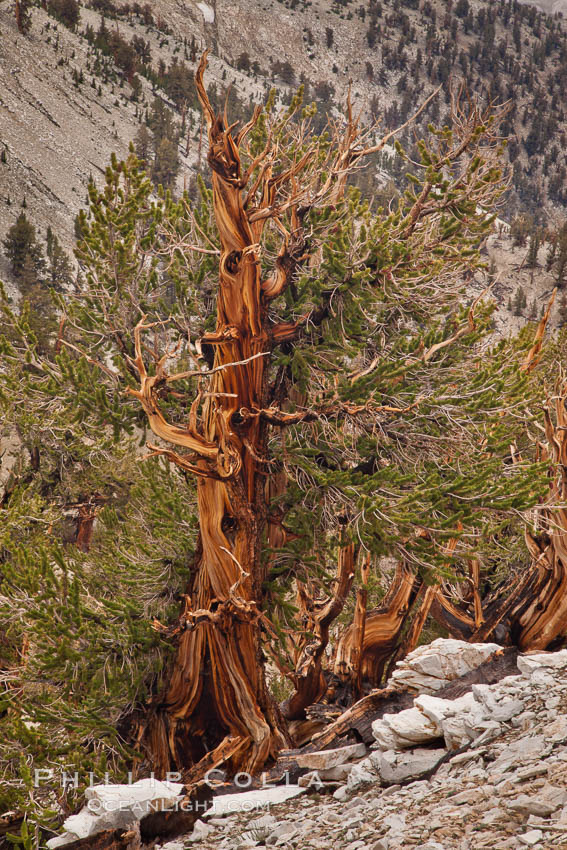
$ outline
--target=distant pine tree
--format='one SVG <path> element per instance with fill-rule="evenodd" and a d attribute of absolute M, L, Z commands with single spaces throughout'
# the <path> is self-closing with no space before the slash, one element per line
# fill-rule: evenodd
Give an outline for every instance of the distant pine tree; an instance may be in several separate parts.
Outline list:
<path fill-rule="evenodd" d="M 26 258 L 29 258 L 31 265 L 38 280 L 44 272 L 44 260 L 41 248 L 36 239 L 35 227 L 29 221 L 24 212 L 21 212 L 15 223 L 9 230 L 3 243 L 6 257 L 10 260 L 12 272 L 16 278 L 22 277 L 26 263 Z M 29 276 L 30 266 L 25 273 Z"/>
<path fill-rule="evenodd" d="M 553 273 L 556 285 L 560 288 L 564 288 L 567 276 L 567 222 L 565 222 L 556 232 L 553 238 L 553 247 L 548 254 L 547 265 L 548 269 Z"/>
<path fill-rule="evenodd" d="M 136 154 L 145 168 L 147 168 L 151 160 L 152 137 L 145 123 L 142 123 L 139 128 L 134 138 L 134 146 Z"/>
<path fill-rule="evenodd" d="M 78 25 L 80 18 L 80 8 L 77 0 L 49 0 L 48 5 L 48 11 L 68 28 L 74 30 Z"/>
<path fill-rule="evenodd" d="M 538 254 L 542 241 L 543 235 L 541 228 L 537 227 L 530 233 L 528 252 L 526 260 L 526 266 L 529 268 L 534 268 L 537 266 Z"/>
<path fill-rule="evenodd" d="M 31 28 L 32 21 L 31 20 L 31 9 L 33 6 L 33 0 L 15 0 L 15 14 L 16 22 L 19 32 L 23 34 L 27 34 Z"/>
<path fill-rule="evenodd" d="M 152 132 L 154 155 L 151 171 L 151 177 L 155 185 L 162 185 L 167 189 L 173 189 L 180 166 L 180 162 L 178 154 L 178 134 L 172 112 L 157 96 L 154 100 L 148 123 Z M 139 145 L 146 146 L 147 140 L 141 127 L 137 141 Z"/>
<path fill-rule="evenodd" d="M 171 189 L 175 186 L 175 182 L 180 166 L 177 142 L 167 138 L 162 138 L 157 147 L 155 153 L 155 158 L 152 169 L 152 178 L 155 184 L 160 185 L 167 189 Z"/>
<path fill-rule="evenodd" d="M 67 287 L 73 283 L 73 270 L 69 259 L 62 247 L 57 237 L 53 232 L 50 226 L 48 227 L 46 237 L 46 253 L 48 264 L 46 280 L 52 286 L 56 289 L 61 290 Z"/>
<path fill-rule="evenodd" d="M 527 305 L 527 300 L 525 292 L 522 286 L 519 286 L 516 292 L 515 297 L 513 303 L 513 312 L 515 316 L 521 316 L 524 309 Z"/>

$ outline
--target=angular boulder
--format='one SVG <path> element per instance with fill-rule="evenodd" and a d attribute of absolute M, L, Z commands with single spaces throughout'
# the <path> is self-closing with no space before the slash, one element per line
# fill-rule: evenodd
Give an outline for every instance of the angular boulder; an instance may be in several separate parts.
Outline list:
<path fill-rule="evenodd" d="M 397 714 L 386 714 L 372 723 L 372 732 L 380 748 L 384 750 L 410 749 L 419 744 L 424 744 L 442 737 L 442 729 L 437 723 L 429 718 L 417 706 L 402 711 Z"/>
<path fill-rule="evenodd" d="M 371 754 L 370 758 L 382 785 L 386 786 L 399 784 L 409 780 L 416 779 L 435 767 L 439 761 L 446 753 L 446 749 L 421 749 L 398 753 L 391 751 L 384 752 L 378 751 Z"/>
<path fill-rule="evenodd" d="M 530 676 L 536 671 L 548 668 L 554 670 L 563 669 L 567 667 L 567 648 L 556 652 L 547 652 L 535 653 L 518 657 L 517 664 L 519 671 L 525 675 Z"/>
<path fill-rule="evenodd" d="M 214 816 L 218 817 L 233 814 L 237 812 L 262 812 L 269 811 L 271 806 L 282 803 L 305 792 L 305 788 L 290 784 L 263 788 L 256 790 L 224 795 L 213 798 L 212 805 L 207 811 L 203 813 L 203 818 Z"/>
<path fill-rule="evenodd" d="M 499 645 L 492 643 L 470 643 L 454 639 L 438 638 L 428 645 L 420 646 L 399 662 L 391 677 L 389 684 L 399 690 L 411 689 L 418 693 L 433 693 L 454 680 L 477 668 L 495 652 L 501 649 Z"/>
<path fill-rule="evenodd" d="M 64 833 L 49 840 L 46 845 L 52 850 L 77 840 L 89 837 L 103 831 L 127 827 L 137 822 L 150 812 L 163 811 L 172 807 L 183 798 L 184 790 L 183 784 L 146 778 L 131 784 L 109 784 L 88 787 L 85 792 L 86 806 L 78 813 L 67 818 L 64 822 Z"/>
<path fill-rule="evenodd" d="M 298 766 L 302 768 L 307 768 L 311 770 L 329 770 L 357 759 L 362 758 L 366 755 L 366 748 L 365 744 L 361 743 L 335 749 L 299 754 L 295 757 Z"/>

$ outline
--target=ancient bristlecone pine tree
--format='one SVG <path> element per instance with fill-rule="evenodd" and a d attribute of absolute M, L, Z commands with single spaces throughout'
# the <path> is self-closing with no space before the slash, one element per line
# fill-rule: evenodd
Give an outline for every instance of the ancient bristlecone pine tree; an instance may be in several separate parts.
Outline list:
<path fill-rule="evenodd" d="M 429 572 L 452 567 L 506 512 L 532 505 L 542 491 L 527 462 L 505 464 L 512 435 L 520 426 L 527 390 L 513 343 L 489 355 L 473 346 L 488 326 L 489 307 L 478 297 L 469 305 L 463 283 L 481 263 L 479 246 L 491 227 L 490 212 L 502 191 L 495 112 L 454 97 L 452 127 L 436 131 L 416 147 L 410 186 L 390 210 L 374 212 L 347 181 L 363 160 L 385 146 L 393 132 L 376 141 L 376 129 L 362 132 L 351 112 L 317 138 L 298 95 L 287 110 L 257 107 L 249 123 L 239 129 L 214 112 L 204 87 L 205 55 L 195 79 L 208 130 L 208 158 L 213 191 L 201 186 L 202 206 L 155 196 L 135 157 L 109 167 L 103 190 L 90 186 L 91 210 L 81 218 L 82 241 L 76 251 L 85 275 L 84 290 L 67 302 L 61 345 L 95 387 L 96 404 L 90 408 L 107 430 L 140 427 L 140 412 L 158 440 L 149 444 L 152 454 L 169 460 L 188 481 L 188 516 L 195 487 L 199 533 L 182 612 L 174 626 L 155 624 L 175 650 L 162 684 L 139 724 L 137 739 L 157 772 L 183 768 L 188 782 L 216 765 L 255 772 L 290 741 L 288 723 L 305 719 L 305 709 L 326 694 L 329 630 L 343 609 L 360 567 L 364 585 L 380 555 L 389 554 L 400 562 L 378 633 L 369 618 L 365 633 L 378 639 L 376 670 L 397 650 L 403 621 Z M 342 654 L 346 666 L 364 656 L 366 596 L 359 592 L 352 648 Z M 265 663 L 267 655 L 294 689 L 279 707 L 266 687 Z M 179 535 L 194 532 L 190 516 Z M 356 671 L 354 693 L 362 686 Z"/>
<path fill-rule="evenodd" d="M 240 157 L 247 138 L 261 116 L 261 109 L 238 134 L 212 109 L 202 81 L 207 60 L 204 56 L 197 74 L 197 89 L 207 122 L 215 217 L 220 242 L 219 275 L 215 330 L 202 337 L 201 344 L 215 351 L 206 387 L 193 402 L 186 428 L 168 425 L 159 408 L 159 388 L 184 376 L 164 374 L 161 360 L 153 376 L 146 374 L 142 349 L 143 320 L 136 329 L 136 366 L 141 379 L 140 391 L 130 391 L 140 399 L 154 433 L 177 448 L 165 451 L 171 460 L 196 475 L 200 530 L 199 554 L 195 569 L 195 581 L 182 618 L 176 661 L 165 698 L 165 711 L 158 712 L 149 724 L 149 745 L 161 769 L 169 768 L 171 758 L 189 765 L 200 760 L 210 748 L 200 768 L 227 760 L 247 771 L 256 771 L 288 741 L 280 711 L 267 691 L 261 652 L 262 600 L 268 562 L 263 555 L 264 536 L 269 521 L 266 481 L 267 431 L 271 423 L 297 422 L 317 416 L 282 412 L 277 404 L 270 407 L 271 389 L 268 384 L 267 357 L 276 345 L 298 338 L 310 317 L 274 324 L 269 315 L 269 304 L 287 288 L 299 264 L 310 258 L 303 221 L 311 208 L 342 198 L 346 175 L 365 150 L 354 147 L 360 136 L 351 119 L 339 146 L 322 159 L 316 143 L 297 153 L 292 165 L 275 175 L 278 145 L 268 136 L 265 147 L 243 168 Z M 283 234 L 273 273 L 263 278 L 259 252 L 263 231 L 273 221 Z M 316 179 L 313 165 L 315 160 L 329 172 L 324 183 Z M 327 617 L 330 624 L 342 606 L 339 602 Z M 281 223 L 285 214 L 291 220 L 291 233 Z M 347 580 L 353 582 L 352 557 Z M 320 694 L 316 685 L 311 701 Z"/>

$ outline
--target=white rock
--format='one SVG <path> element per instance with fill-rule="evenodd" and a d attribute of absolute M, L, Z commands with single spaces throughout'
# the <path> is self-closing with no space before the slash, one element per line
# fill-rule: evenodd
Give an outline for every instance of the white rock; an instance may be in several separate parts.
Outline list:
<path fill-rule="evenodd" d="M 68 817 L 63 824 L 65 831 L 72 836 L 68 841 L 61 841 L 50 848 L 62 846 L 70 841 L 90 836 L 106 829 L 113 829 L 130 826 L 150 811 L 159 811 L 169 808 L 182 798 L 184 787 L 181 783 L 164 782 L 148 778 L 132 784 L 100 785 L 88 787 L 85 792 L 87 804 L 78 814 Z"/>
<path fill-rule="evenodd" d="M 385 753 L 378 751 L 369 756 L 382 783 L 390 786 L 406 780 L 417 777 L 434 767 L 446 751 L 438 749 L 434 750 L 424 749 L 395 754 Z"/>
<path fill-rule="evenodd" d="M 235 843 L 230 845 L 237 850 L 247 850 L 254 847 L 259 846 L 260 842 L 257 837 L 253 834 L 249 833 L 244 833 L 237 838 Z"/>
<path fill-rule="evenodd" d="M 277 825 L 268 836 L 265 842 L 267 846 L 274 844 L 279 840 L 284 838 L 288 841 L 299 832 L 298 828 L 292 823 L 287 822 Z"/>
<path fill-rule="evenodd" d="M 497 687 L 499 692 L 508 691 L 511 693 L 517 693 L 519 688 L 523 690 L 525 687 L 525 680 L 523 676 L 519 675 L 511 675 L 506 677 L 499 682 Z"/>
<path fill-rule="evenodd" d="M 542 668 L 535 669 L 530 675 L 530 682 L 532 686 L 541 686 L 539 687 L 546 690 L 553 688 L 557 679 L 551 672 L 549 668 L 540 667 Z"/>
<path fill-rule="evenodd" d="M 349 799 L 350 795 L 350 789 L 345 785 L 337 789 L 333 794 L 333 798 L 341 802 L 344 802 Z"/>
<path fill-rule="evenodd" d="M 211 807 L 204 813 L 203 817 L 227 815 L 243 811 L 264 811 L 274 805 L 285 802 L 290 799 L 304 793 L 305 789 L 295 785 L 283 785 L 235 794 L 224 795 L 213 798 Z"/>
<path fill-rule="evenodd" d="M 273 830 L 278 824 L 277 819 L 273 815 L 267 814 L 248 822 L 247 828 L 252 830 L 257 829 L 266 829 Z"/>
<path fill-rule="evenodd" d="M 519 700 L 505 700 L 498 706 L 494 710 L 491 714 L 492 718 L 493 719 L 499 722 L 507 722 L 523 711 L 524 703 Z"/>
<path fill-rule="evenodd" d="M 540 765 L 532 765 L 526 768 L 521 768 L 516 771 L 516 774 L 519 779 L 524 780 L 530 779 L 547 773 L 549 769 L 549 765 L 545 763 Z"/>
<path fill-rule="evenodd" d="M 556 652 L 546 652 L 530 654 L 518 657 L 517 661 L 517 665 L 520 672 L 526 675 L 531 675 L 534 671 L 542 668 L 561 669 L 567 667 L 567 649 Z"/>
<path fill-rule="evenodd" d="M 97 825 L 99 818 L 93 813 L 84 807 L 80 812 L 67 818 L 64 822 L 64 829 L 77 838 L 85 838 L 97 831 Z"/>
<path fill-rule="evenodd" d="M 392 731 L 387 723 L 382 719 L 378 719 L 372 722 L 372 733 L 379 747 L 385 751 L 397 749 L 397 738 Z"/>
<path fill-rule="evenodd" d="M 427 695 L 420 695 L 414 701 L 414 705 L 433 723 L 439 727 L 446 718 L 455 715 L 461 715 L 466 712 L 471 712 L 482 713 L 482 708 L 479 712 L 479 704 L 472 693 L 468 693 L 454 700 L 449 700 Z"/>
<path fill-rule="evenodd" d="M 531 830 L 527 832 L 523 835 L 518 836 L 518 840 L 525 846 L 533 846 L 539 843 L 543 836 L 542 830 Z"/>
<path fill-rule="evenodd" d="M 442 736 L 442 732 L 439 726 L 431 720 L 417 707 L 413 707 L 395 714 L 385 714 L 381 720 L 376 720 L 372 725 L 372 732 L 380 747 L 385 750 L 411 748 L 418 744 L 434 740 Z"/>
<path fill-rule="evenodd" d="M 429 695 L 421 695 L 414 700 L 414 705 L 422 711 L 441 731 L 448 749 L 455 749 L 476 738 L 485 731 L 487 727 L 492 725 L 492 721 L 486 721 L 487 710 L 483 704 L 479 703 L 474 694 L 470 692 L 454 700 L 448 700 Z"/>
<path fill-rule="evenodd" d="M 478 730 L 478 723 L 467 723 L 467 714 L 461 717 L 453 716 L 447 718 L 443 721 L 442 726 L 444 740 L 448 750 L 456 750 L 473 740 L 480 735 L 482 730 Z"/>
<path fill-rule="evenodd" d="M 338 765 L 337 767 L 319 771 L 319 776 L 322 781 L 346 781 L 349 774 L 352 769 L 353 765 L 349 763 L 349 764 Z"/>
<path fill-rule="evenodd" d="M 426 694 L 422 694 L 414 700 L 414 706 L 419 709 L 426 718 L 440 731 L 442 722 L 449 713 L 452 713 L 450 707 L 451 701 Z"/>
<path fill-rule="evenodd" d="M 503 749 L 495 760 L 490 766 L 492 771 L 502 773 L 513 764 L 517 762 L 523 764 L 527 761 L 538 759 L 541 757 L 545 748 L 545 742 L 542 735 L 525 736 L 512 742 Z"/>
<path fill-rule="evenodd" d="M 425 693 L 431 693 L 453 680 L 476 668 L 500 648 L 497 644 L 473 644 L 453 639 L 438 638 L 429 645 L 419 647 L 398 663 L 389 683 L 399 689 L 409 687 Z"/>
<path fill-rule="evenodd" d="M 475 747 L 478 748 L 483 744 L 493 739 L 499 735 L 501 731 L 501 725 L 495 721 L 487 720 L 479 724 L 479 728 L 483 728 L 485 730 L 475 739 Z"/>
<path fill-rule="evenodd" d="M 205 823 L 201 820 L 197 820 L 194 824 L 192 833 L 189 837 L 189 841 L 194 842 L 201 841 L 205 839 L 214 831 L 213 827 Z"/>
<path fill-rule="evenodd" d="M 554 721 L 545 727 L 545 737 L 554 742 L 558 742 L 567 739 L 567 717 L 563 715 L 554 720 Z"/>
<path fill-rule="evenodd" d="M 369 770 L 367 766 L 359 765 L 354 765 L 347 779 L 347 788 L 351 791 L 357 790 L 365 785 L 376 782 L 377 777 L 373 770 Z"/>
<path fill-rule="evenodd" d="M 88 809 L 91 813 L 98 814 L 127 808 L 140 811 L 140 817 L 152 808 L 156 810 L 173 806 L 184 794 L 184 784 L 146 778 L 131 784 L 114 784 L 90 786 L 84 791 Z"/>
<path fill-rule="evenodd" d="M 394 836 L 398 835 L 404 831 L 406 824 L 406 814 L 391 814 L 384 818 L 382 824 L 389 828 L 390 833 Z"/>
<path fill-rule="evenodd" d="M 507 801 L 508 808 L 521 814 L 528 815 L 533 815 L 546 818 L 554 812 L 559 806 L 559 802 L 555 803 L 549 801 L 538 796 L 532 797 L 525 794 L 520 794 L 519 796 Z"/>
<path fill-rule="evenodd" d="M 203 15 L 205 23 L 214 23 L 215 17 L 215 13 L 214 8 L 205 2 L 198 2 L 197 5 Z"/>
<path fill-rule="evenodd" d="M 356 759 L 363 758 L 366 754 L 366 748 L 365 744 L 361 743 L 335 749 L 302 754 L 297 755 L 295 758 L 299 767 L 320 770 L 330 769 L 349 762 Z"/>
<path fill-rule="evenodd" d="M 493 711 L 497 706 L 494 688 L 487 684 L 473 684 L 472 689 L 472 693 L 475 699 L 489 711 Z"/>
<path fill-rule="evenodd" d="M 55 836 L 47 841 L 46 845 L 50 850 L 54 850 L 59 847 L 77 840 L 77 835 L 65 832 L 60 835 Z"/>
<path fill-rule="evenodd" d="M 427 843 L 419 845 L 415 850 L 445 850 L 442 844 L 436 841 L 428 841 Z"/>

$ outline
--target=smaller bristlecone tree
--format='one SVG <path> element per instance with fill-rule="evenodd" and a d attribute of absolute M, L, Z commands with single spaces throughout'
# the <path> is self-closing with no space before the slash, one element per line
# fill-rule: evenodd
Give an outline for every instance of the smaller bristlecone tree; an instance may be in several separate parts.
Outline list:
<path fill-rule="evenodd" d="M 45 261 L 41 247 L 37 240 L 35 227 L 28 219 L 26 215 L 22 210 L 15 223 L 8 230 L 2 244 L 5 255 L 9 261 L 12 273 L 17 280 L 21 279 L 24 273 L 26 260 L 30 262 L 36 276 L 41 276 L 45 267 Z"/>
<path fill-rule="evenodd" d="M 193 495 L 175 469 L 164 461 L 151 464 L 140 477 L 137 459 L 142 422 L 139 416 L 139 432 L 131 437 L 123 430 L 118 441 L 112 427 L 112 411 L 106 410 L 104 427 L 89 411 L 104 406 L 105 390 L 100 385 L 99 370 L 61 345 L 61 323 L 54 309 L 33 319 L 36 301 L 24 297 L 16 310 L 0 287 L 0 443 L 2 454 L 0 475 L 0 760 L 3 770 L 0 792 L 0 809 L 26 818 L 29 827 L 58 828 L 60 812 L 80 805 L 90 770 L 99 781 L 127 782 L 137 753 L 125 736 L 125 715 L 149 698 L 171 650 L 152 624 L 155 617 L 166 624 L 175 622 L 194 549 L 197 522 Z M 80 777 L 78 787 L 62 787 L 59 777 L 66 773 Z M 58 778 L 37 784 L 33 776 L 36 769 Z"/>

